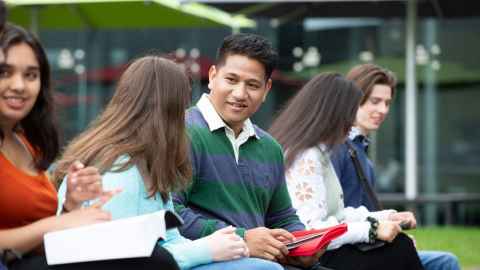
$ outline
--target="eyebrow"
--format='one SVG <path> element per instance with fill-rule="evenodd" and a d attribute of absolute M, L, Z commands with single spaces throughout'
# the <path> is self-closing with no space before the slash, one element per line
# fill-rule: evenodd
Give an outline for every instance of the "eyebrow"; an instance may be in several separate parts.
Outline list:
<path fill-rule="evenodd" d="M 5 69 L 13 69 L 14 67 L 13 65 L 3 62 L 4 63 L 0 63 L 0 68 Z M 40 67 L 38 66 L 28 66 L 27 65 L 26 70 L 31 71 L 39 71 L 40 69 Z"/>
<path fill-rule="evenodd" d="M 40 71 L 40 67 L 38 66 L 28 66 L 27 69 L 29 71 Z"/>

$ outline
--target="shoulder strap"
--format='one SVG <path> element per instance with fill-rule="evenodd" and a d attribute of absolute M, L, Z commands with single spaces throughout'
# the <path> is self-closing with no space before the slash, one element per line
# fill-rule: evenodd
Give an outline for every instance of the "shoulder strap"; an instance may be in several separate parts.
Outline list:
<path fill-rule="evenodd" d="M 366 177 L 363 169 L 359 161 L 357 154 L 357 152 L 350 141 L 347 138 L 346 143 L 350 156 L 354 165 L 359 181 L 363 187 L 365 191 L 366 191 L 370 201 L 372 202 L 374 207 L 377 208 L 374 210 L 382 210 L 383 208 L 374 192 L 373 191 Z"/>

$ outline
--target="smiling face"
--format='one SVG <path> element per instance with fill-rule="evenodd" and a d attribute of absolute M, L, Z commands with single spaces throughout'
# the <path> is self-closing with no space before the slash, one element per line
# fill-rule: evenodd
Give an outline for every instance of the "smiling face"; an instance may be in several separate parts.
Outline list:
<path fill-rule="evenodd" d="M 208 86 L 210 90 L 209 98 L 217 112 L 227 125 L 234 130 L 237 136 L 241 131 L 245 120 L 254 114 L 265 99 L 271 87 L 271 79 L 266 79 L 265 68 L 260 62 L 242 55 L 235 54 L 226 56 L 224 63 L 219 66 L 212 66 L 209 71 L 209 82 Z"/>
<path fill-rule="evenodd" d="M 372 131 L 377 130 L 381 125 L 385 119 L 388 114 L 392 98 L 392 90 L 390 86 L 381 84 L 374 85 L 369 97 L 367 99 L 364 104 L 360 105 L 358 110 L 356 116 L 355 126 L 359 128 L 364 135 L 368 135 Z"/>
<path fill-rule="evenodd" d="M 12 46 L 5 51 L 5 61 L 0 71 L 0 121 L 4 127 L 12 128 L 25 117 L 26 117 L 33 107 L 39 94 L 41 85 L 39 64 L 32 48 L 25 43 L 20 43 Z"/>

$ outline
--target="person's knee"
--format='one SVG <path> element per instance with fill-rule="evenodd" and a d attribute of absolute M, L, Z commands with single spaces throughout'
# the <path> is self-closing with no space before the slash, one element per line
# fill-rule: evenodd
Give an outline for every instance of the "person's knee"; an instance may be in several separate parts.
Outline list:
<path fill-rule="evenodd" d="M 399 233 L 395 239 L 394 238 L 394 243 L 403 247 L 404 248 L 416 250 L 413 240 L 407 235 L 403 233 Z"/>
<path fill-rule="evenodd" d="M 459 270 L 460 268 L 459 264 L 458 259 L 455 255 L 449 252 L 437 251 L 419 251 L 419 256 L 426 270 Z"/>
<path fill-rule="evenodd" d="M 279 264 L 275 262 L 257 258 L 248 258 L 249 264 L 249 265 L 248 269 L 257 270 L 284 270 L 284 268 Z"/>
<path fill-rule="evenodd" d="M 441 263 L 446 267 L 443 269 L 454 270 L 460 269 L 458 259 L 455 255 L 449 252 L 442 252 L 440 258 Z"/>

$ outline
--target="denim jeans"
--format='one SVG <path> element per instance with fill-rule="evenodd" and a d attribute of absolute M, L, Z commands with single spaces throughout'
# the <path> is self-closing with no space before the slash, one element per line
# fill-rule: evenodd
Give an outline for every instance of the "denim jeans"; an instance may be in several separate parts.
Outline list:
<path fill-rule="evenodd" d="M 279 264 L 274 262 L 261 259 L 257 258 L 242 258 L 242 259 L 220 262 L 213 263 L 197 266 L 190 269 L 192 270 L 283 270 L 283 267 Z"/>
<path fill-rule="evenodd" d="M 460 268 L 457 257 L 451 253 L 447 252 L 439 251 L 427 251 L 421 250 L 423 251 L 418 251 L 419 258 L 425 270 L 460 270 Z"/>

